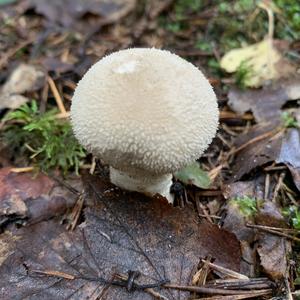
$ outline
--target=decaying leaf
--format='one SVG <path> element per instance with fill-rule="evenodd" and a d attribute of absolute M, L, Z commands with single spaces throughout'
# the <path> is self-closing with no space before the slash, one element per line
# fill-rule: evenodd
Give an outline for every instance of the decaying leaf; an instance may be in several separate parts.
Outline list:
<path fill-rule="evenodd" d="M 268 124 L 263 126 L 259 125 L 255 126 L 247 133 L 238 137 L 235 146 L 248 145 L 238 152 L 232 170 L 234 175 L 232 179 L 235 181 L 240 179 L 244 174 L 248 174 L 252 170 L 269 162 L 284 163 L 290 169 L 292 174 L 295 179 L 295 183 L 297 187 L 299 186 L 300 158 L 299 151 L 294 151 L 300 147 L 300 134 L 299 129 L 295 128 L 283 129 L 274 128 L 273 125 Z"/>
<path fill-rule="evenodd" d="M 297 186 L 298 190 L 300 190 L 300 184 L 299 180 L 300 174 L 300 133 L 299 129 L 294 128 L 289 130 L 283 138 L 283 141 L 281 146 L 280 151 L 276 159 L 277 164 L 278 163 L 283 163 L 287 165 L 287 166 L 290 170 L 294 180 L 295 185 Z"/>
<path fill-rule="evenodd" d="M 18 230 L 13 229 L 18 240 L 13 242 L 13 253 L 5 259 L 0 268 L 0 299 L 12 298 L 55 299 L 58 294 L 60 299 L 95 299 L 105 295 L 105 299 L 153 299 L 145 290 L 137 290 L 129 292 L 126 288 L 110 284 L 111 281 L 118 281 L 117 273 L 127 276 L 129 271 L 138 271 L 140 274 L 137 280 L 140 284 L 157 284 L 165 280 L 178 284 L 191 284 L 192 277 L 195 273 L 200 259 L 208 255 L 214 257 L 217 264 L 239 271 L 240 265 L 240 253 L 239 244 L 234 235 L 207 222 L 199 222 L 194 210 L 187 207 L 183 209 L 173 207 L 161 198 L 152 199 L 136 193 L 123 193 L 117 194 L 116 190 L 112 190 L 112 186 L 100 179 L 90 179 L 86 189 L 88 199 L 85 210 L 85 221 L 72 232 L 67 232 L 57 219 L 25 227 Z M 157 288 L 158 292 L 169 299 L 177 298 L 188 299 L 189 293 Z"/>
<path fill-rule="evenodd" d="M 296 100 L 300 98 L 300 78 L 292 78 L 292 79 L 276 82 L 276 85 L 266 86 L 259 90 L 240 90 L 236 88 L 231 89 L 228 94 L 228 104 L 233 111 L 240 113 L 244 113 L 248 111 L 252 111 L 257 122 L 267 122 L 271 120 L 274 123 L 279 122 L 282 113 L 281 109 L 284 104 L 289 100 Z"/>
<path fill-rule="evenodd" d="M 34 9 L 38 13 L 44 15 L 49 21 L 60 24 L 66 27 L 72 26 L 78 20 L 86 14 L 89 13 L 102 17 L 102 24 L 108 24 L 116 21 L 127 15 L 135 6 L 136 2 L 135 0 L 65 0 L 63 4 L 60 0 L 53 0 L 49 1 L 45 0 L 30 0 L 28 4 L 28 8 Z"/>
<path fill-rule="evenodd" d="M 260 263 L 263 268 L 265 273 L 273 279 L 275 280 L 285 278 L 288 268 L 288 262 L 287 264 L 288 257 L 291 251 L 291 246 L 290 242 L 286 239 L 269 233 L 262 232 L 258 232 L 257 237 L 258 241 L 257 242 L 257 251 L 259 255 L 260 259 Z M 286 228 L 287 226 L 280 210 L 274 202 L 269 201 L 265 201 L 263 205 L 256 216 L 256 220 L 257 224 L 266 226 L 282 228 Z"/>
<path fill-rule="evenodd" d="M 210 185 L 210 179 L 207 173 L 200 168 L 199 163 L 195 162 L 176 173 L 174 176 L 181 181 L 186 184 L 192 184 L 200 188 L 207 189 Z"/>
<path fill-rule="evenodd" d="M 34 91 L 38 89 L 43 86 L 45 79 L 45 75 L 43 71 L 36 67 L 32 65 L 25 64 L 21 64 L 14 70 L 9 78 L 3 86 L 0 93 L 0 109 L 6 108 L 15 109 L 30 100 L 21 94 L 28 92 Z"/>
<path fill-rule="evenodd" d="M 274 280 L 278 279 L 282 279 L 286 275 L 287 269 L 287 257 L 291 250 L 290 247 L 290 243 L 284 238 L 265 233 L 261 233 L 259 238 L 257 251 L 259 255 L 261 264 L 265 272 Z"/>
<path fill-rule="evenodd" d="M 66 189 L 59 186 L 56 182 L 45 175 L 40 173 L 34 177 L 32 173 L 13 173 L 10 167 L 0 169 L 0 228 L 4 228 L 8 224 L 16 221 L 25 219 L 30 223 L 34 223 L 42 220 L 46 220 L 54 216 L 62 214 L 69 208 L 73 206 L 77 197 Z"/>
<path fill-rule="evenodd" d="M 220 62 L 220 66 L 226 71 L 230 73 L 236 72 L 240 67 L 243 64 L 249 71 L 245 79 L 245 85 L 249 87 L 258 87 L 268 80 L 272 80 L 287 76 L 287 75 L 292 73 L 295 69 L 289 62 L 285 60 L 280 52 L 276 48 L 272 39 L 268 38 L 260 42 L 240 49 L 233 49 L 224 55 Z"/>
<path fill-rule="evenodd" d="M 264 178 L 261 176 L 252 181 L 232 183 L 226 187 L 223 193 L 226 198 L 230 199 L 234 199 L 245 196 L 251 197 L 257 201 L 257 211 L 250 217 L 245 216 L 232 200 L 227 202 L 226 209 L 226 214 L 223 227 L 230 231 L 235 233 L 241 243 L 241 247 L 243 260 L 241 266 L 243 274 L 254 275 L 256 260 L 256 250 L 260 258 L 260 263 L 263 268 L 265 273 L 273 279 L 283 278 L 287 269 L 287 257 L 290 251 L 290 242 L 283 238 L 269 233 L 262 232 L 254 228 L 249 228 L 247 224 L 255 223 L 259 225 L 282 228 L 286 228 L 287 225 L 281 212 L 276 203 L 268 200 L 263 200 L 264 196 Z"/>

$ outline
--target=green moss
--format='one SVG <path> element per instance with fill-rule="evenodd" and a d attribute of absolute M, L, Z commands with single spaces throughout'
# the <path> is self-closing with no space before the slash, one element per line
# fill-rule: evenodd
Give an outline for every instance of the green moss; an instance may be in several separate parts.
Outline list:
<path fill-rule="evenodd" d="M 286 128 L 299 128 L 299 124 L 296 118 L 290 113 L 286 111 L 284 111 L 283 113 L 282 111 L 281 117 L 283 125 Z"/>
<path fill-rule="evenodd" d="M 294 205 L 287 207 L 283 209 L 283 214 L 288 220 L 291 225 L 295 229 L 300 230 L 300 209 Z"/>
<path fill-rule="evenodd" d="M 242 214 L 247 217 L 253 216 L 257 211 L 257 203 L 255 198 L 253 198 L 246 196 L 242 196 L 244 197 L 240 197 L 232 199 L 231 198 L 232 203 L 237 205 Z"/>
<path fill-rule="evenodd" d="M 73 169 L 78 173 L 80 162 L 86 155 L 85 151 L 79 144 L 73 135 L 70 123 L 66 120 L 61 120 L 56 118 L 57 110 L 53 109 L 43 114 L 40 114 L 36 102 L 32 100 L 31 104 L 25 104 L 15 111 L 11 112 L 5 117 L 5 121 L 10 121 L 3 134 L 3 138 L 5 142 L 16 155 L 25 155 L 40 169 L 46 171 L 53 168 L 59 168 L 66 174 L 68 170 Z"/>

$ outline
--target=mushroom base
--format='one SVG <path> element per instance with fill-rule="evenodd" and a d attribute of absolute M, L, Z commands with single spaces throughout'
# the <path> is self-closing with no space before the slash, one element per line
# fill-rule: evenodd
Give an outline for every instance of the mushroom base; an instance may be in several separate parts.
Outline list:
<path fill-rule="evenodd" d="M 172 193 L 171 195 L 170 190 L 172 183 L 172 174 L 155 175 L 146 173 L 142 174 L 138 172 L 135 174 L 123 172 L 113 168 L 114 167 L 110 167 L 110 178 L 111 182 L 117 186 L 130 191 L 134 191 L 146 194 L 146 195 L 153 196 L 156 194 L 159 194 L 163 196 L 167 199 L 169 203 L 173 203 L 174 199 Z"/>

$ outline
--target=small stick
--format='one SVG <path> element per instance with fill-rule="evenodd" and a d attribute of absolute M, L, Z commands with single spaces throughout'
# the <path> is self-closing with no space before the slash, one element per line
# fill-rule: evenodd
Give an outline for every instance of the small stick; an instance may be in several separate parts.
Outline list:
<path fill-rule="evenodd" d="M 204 263 L 202 267 L 193 275 L 192 280 L 192 285 L 199 285 L 197 286 L 205 285 L 206 283 L 207 277 L 208 273 L 209 275 L 210 269 L 209 265 Z M 209 256 L 207 258 L 208 261 L 211 261 L 213 257 Z"/>
<path fill-rule="evenodd" d="M 62 114 L 66 114 L 67 112 L 64 106 L 63 101 L 61 97 L 55 84 L 55 83 L 51 77 L 48 77 L 47 80 L 54 97 L 56 101 L 57 105 L 59 109 Z"/>
<path fill-rule="evenodd" d="M 153 289 L 151 288 L 146 288 L 144 291 L 148 293 L 154 297 L 155 299 L 164 300 L 169 300 L 169 298 L 167 298 L 167 297 L 160 294 Z"/>
<path fill-rule="evenodd" d="M 89 173 L 92 175 L 94 174 L 96 166 L 96 159 L 93 155 L 92 159 L 92 163 L 90 167 Z"/>
<path fill-rule="evenodd" d="M 202 258 L 202 262 L 206 264 L 212 269 L 220 272 L 233 278 L 235 278 L 245 280 L 251 280 L 247 276 L 231 270 L 220 266 L 203 259 Z"/>
<path fill-rule="evenodd" d="M 269 137 L 270 137 L 274 138 L 278 133 L 278 135 L 283 133 L 285 129 L 279 128 L 272 130 L 262 134 L 248 141 L 244 144 L 240 146 L 237 148 L 231 150 L 227 155 L 229 156 L 235 154 L 239 152 L 245 148 L 246 148 L 250 145 L 257 142 L 265 139 Z"/>
<path fill-rule="evenodd" d="M 39 274 L 51 276 L 62 278 L 70 280 L 74 280 L 76 277 L 73 275 L 58 271 L 46 270 L 45 271 L 41 270 L 32 270 L 30 271 L 38 274 Z"/>
<path fill-rule="evenodd" d="M 84 190 L 79 196 L 72 210 L 70 220 L 71 218 L 71 224 L 70 222 L 67 226 L 67 230 L 69 230 L 73 231 L 75 228 L 77 224 L 82 211 L 83 206 L 84 202 Z"/>
<path fill-rule="evenodd" d="M 268 229 L 277 231 L 282 232 L 283 232 L 283 231 L 292 233 L 299 234 L 299 230 L 288 228 L 274 227 L 261 225 L 247 224 L 248 227 L 251 227 L 261 229 L 267 228 Z"/>
<path fill-rule="evenodd" d="M 201 287 L 191 286 L 187 286 L 172 284 L 166 284 L 162 286 L 168 288 L 169 288 L 186 291 L 194 292 L 203 294 L 230 295 L 248 295 L 249 293 L 249 291 L 239 290 L 232 290 L 220 289 Z M 259 292 L 264 293 L 271 293 L 272 291 L 272 289 L 266 289 Z"/>
<path fill-rule="evenodd" d="M 281 187 L 286 174 L 285 172 L 282 172 L 279 177 L 278 181 L 275 187 L 272 199 L 272 202 L 275 202 L 279 191 Z"/>
<path fill-rule="evenodd" d="M 21 173 L 30 172 L 34 170 L 34 167 L 32 166 L 30 167 L 25 167 L 15 168 L 11 168 L 10 171 L 14 173 Z"/>
<path fill-rule="evenodd" d="M 196 300 L 235 300 L 248 299 L 260 296 L 264 296 L 265 295 L 270 294 L 270 290 L 264 290 L 260 291 L 252 291 L 247 293 L 249 294 L 241 295 L 221 296 L 215 296 L 211 297 L 199 298 L 193 299 Z"/>
<path fill-rule="evenodd" d="M 215 215 L 209 215 L 199 214 L 198 212 L 198 216 L 203 217 L 207 218 L 206 217 L 208 216 L 213 219 L 221 219 L 222 217 Z"/>
<path fill-rule="evenodd" d="M 265 179 L 265 185 L 264 196 L 264 200 L 267 200 L 269 195 L 270 183 L 270 174 L 267 173 Z"/>
<path fill-rule="evenodd" d="M 300 238 L 295 237 L 287 234 L 283 232 L 278 231 L 270 229 L 264 226 L 257 227 L 257 225 L 247 224 L 246 225 L 246 226 L 252 228 L 256 228 L 269 233 L 280 236 L 285 237 L 289 239 L 293 240 L 297 242 L 300 242 Z"/>

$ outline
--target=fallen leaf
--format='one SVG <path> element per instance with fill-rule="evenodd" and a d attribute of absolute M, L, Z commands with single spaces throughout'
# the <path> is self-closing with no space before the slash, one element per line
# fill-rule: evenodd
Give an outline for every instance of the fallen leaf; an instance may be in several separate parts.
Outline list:
<path fill-rule="evenodd" d="M 288 266 L 287 259 L 290 252 L 290 243 L 286 239 L 270 234 L 265 233 L 261 233 L 258 244 L 257 251 L 259 255 L 261 264 L 264 270 L 271 278 L 275 280 L 284 278 L 287 272 Z"/>
<path fill-rule="evenodd" d="M 252 179 L 254 180 L 244 181 L 239 181 L 225 185 L 224 185 L 222 190 L 223 196 L 227 199 L 239 198 L 245 196 L 252 197 L 250 198 L 263 199 L 264 197 L 264 180 L 263 176 L 259 176 L 259 177 Z"/>
<path fill-rule="evenodd" d="M 264 202 L 260 203 L 259 209 L 256 215 L 255 216 L 255 220 L 257 224 L 272 227 L 276 227 L 283 228 L 287 227 L 287 225 L 280 209 L 275 203 L 271 201 L 265 200 Z"/>
<path fill-rule="evenodd" d="M 88 196 L 84 213 L 85 221 L 72 232 L 65 231 L 56 219 L 22 228 L 13 232 L 19 240 L 12 242 L 13 253 L 5 259 L 0 268 L 0 299 L 30 298 L 39 299 L 56 299 L 58 294 L 60 299 L 95 299 L 105 295 L 105 299 L 137 299 L 149 300 L 153 298 L 143 290 L 136 290 L 130 293 L 124 288 L 109 284 L 117 273 L 125 274 L 129 271 L 137 271 L 141 273 L 137 281 L 142 284 L 156 283 L 165 279 L 178 284 L 190 284 L 201 257 L 209 255 L 216 259 L 216 264 L 238 271 L 240 267 L 240 254 L 239 243 L 233 234 L 207 222 L 200 222 L 194 209 L 187 207 L 183 209 L 173 207 L 160 197 L 152 199 L 136 193 L 117 193 L 109 183 L 104 182 L 101 178 L 88 178 L 88 184 L 85 188 Z M 164 289 L 155 289 L 162 295 L 168 298 L 175 298 L 188 299 L 190 293 Z M 32 271 L 37 269 L 39 273 Z"/>
<path fill-rule="evenodd" d="M 290 128 L 279 131 L 270 124 L 258 125 L 254 126 L 245 134 L 238 137 L 234 143 L 237 148 L 243 145 L 248 145 L 238 152 L 232 168 L 233 176 L 230 180 L 235 181 L 239 180 L 244 175 L 249 173 L 256 168 L 264 165 L 270 162 L 283 163 L 290 169 L 296 185 L 299 189 L 300 159 L 299 151 L 295 151 L 300 148 L 300 131 L 296 128 Z M 258 138 L 265 135 L 265 138 L 261 139 L 256 139 Z M 252 144 L 251 141 L 255 141 Z"/>
<path fill-rule="evenodd" d="M 296 100 L 300 98 L 300 78 L 294 78 L 288 80 L 280 81 L 276 82 L 276 85 L 266 86 L 259 90 L 242 90 L 235 88 L 231 88 L 228 94 L 228 104 L 232 110 L 238 113 L 244 113 L 248 111 L 252 111 L 257 122 L 267 122 L 271 120 L 274 123 L 279 122 L 282 114 L 281 107 L 289 100 Z"/>
<path fill-rule="evenodd" d="M 237 71 L 243 63 L 249 71 L 245 79 L 245 85 L 249 87 L 258 87 L 263 85 L 267 81 L 281 78 L 293 73 L 295 69 L 282 55 L 276 48 L 272 39 L 267 38 L 260 42 L 243 48 L 231 50 L 223 56 L 220 62 L 220 66 L 229 73 L 233 73 Z"/>
<path fill-rule="evenodd" d="M 252 277 L 255 275 L 256 257 L 256 251 L 252 244 L 256 241 L 256 231 L 253 229 L 246 226 L 247 222 L 253 222 L 254 218 L 251 216 L 245 216 L 239 208 L 233 200 L 227 202 L 224 208 L 226 214 L 223 220 L 223 228 L 235 234 L 239 241 L 241 246 L 242 259 L 241 262 L 241 269 L 242 273 L 248 276 Z M 234 199 L 234 197 L 228 199 Z"/>
<path fill-rule="evenodd" d="M 299 191 L 300 191 L 300 180 L 299 182 L 300 174 L 300 150 L 299 152 L 300 146 L 300 130 L 295 128 L 291 128 L 293 129 L 289 129 L 283 138 L 283 140 L 280 151 L 276 160 L 277 163 L 284 163 L 289 169 L 293 177 L 295 185 L 296 185 Z"/>
<path fill-rule="evenodd" d="M 186 167 L 175 174 L 174 173 L 175 178 L 176 178 L 186 184 L 192 184 L 200 188 L 206 189 L 209 188 L 211 182 L 209 177 L 207 173 L 200 168 L 199 164 L 196 162 Z"/>
<path fill-rule="evenodd" d="M 52 57 L 45 57 L 47 58 L 43 58 L 41 62 L 47 71 L 53 71 L 59 73 L 63 73 L 71 71 L 73 71 L 74 67 L 74 65 L 67 63 L 62 62 L 60 59 Z"/>
<path fill-rule="evenodd" d="M 12 172 L 10 167 L 0 169 L 0 228 L 4 228 L 9 224 L 16 221 L 26 219 L 26 223 L 34 223 L 42 220 L 46 220 L 54 216 L 63 214 L 66 210 L 74 205 L 77 196 L 73 194 L 68 190 L 60 186 L 53 180 L 41 173 L 33 177 L 33 173 L 16 173 Z"/>
<path fill-rule="evenodd" d="M 280 151 L 282 140 L 284 133 L 283 131 L 279 132 L 272 124 L 268 124 L 264 125 L 258 125 L 254 126 L 245 134 L 241 134 L 235 141 L 235 147 L 238 148 L 244 145 L 248 145 L 237 153 L 232 169 L 233 174 L 232 181 L 236 181 L 240 179 L 243 175 L 247 174 L 258 166 L 262 166 L 269 162 L 275 161 Z M 261 139 L 257 139 L 260 137 L 265 137 Z"/>
<path fill-rule="evenodd" d="M 69 27 L 73 25 L 81 18 L 86 14 L 89 13 L 96 15 L 102 18 L 102 24 L 107 24 L 112 23 L 119 20 L 127 15 L 131 11 L 132 11 L 136 4 L 136 0 L 109 0 L 111 1 L 103 0 L 65 0 L 63 4 L 60 0 L 53 0 L 49 1 L 45 0 L 30 0 L 27 7 L 29 9 L 34 9 L 38 13 L 43 15 L 51 22 L 60 24 L 66 27 Z"/>
<path fill-rule="evenodd" d="M 32 65 L 25 64 L 21 64 L 14 70 L 6 82 L 3 86 L 0 93 L 0 109 L 6 108 L 15 109 L 30 100 L 29 99 L 20 94 L 37 90 L 43 86 L 45 79 L 45 74 L 41 69 L 36 67 Z"/>
<path fill-rule="evenodd" d="M 243 274 L 251 275 L 255 275 L 256 257 L 256 250 L 260 258 L 260 263 L 263 268 L 265 273 L 269 275 L 272 279 L 278 279 L 283 278 L 287 269 L 287 256 L 290 250 L 290 243 L 281 238 L 269 233 L 265 233 L 247 226 L 248 222 L 249 223 L 273 227 L 286 228 L 287 226 L 281 211 L 275 203 L 267 200 L 263 200 L 264 177 L 260 176 L 258 179 L 246 182 L 238 182 L 228 185 L 223 192 L 226 198 L 232 199 L 246 196 L 255 198 L 257 201 L 257 211 L 250 217 L 245 216 L 237 206 L 234 201 L 228 201 L 225 208 L 226 212 L 223 227 L 236 235 L 241 243 L 241 250 L 243 259 L 241 265 L 241 270 L 243 270 Z"/>

